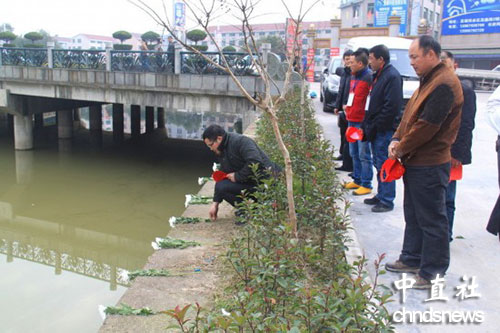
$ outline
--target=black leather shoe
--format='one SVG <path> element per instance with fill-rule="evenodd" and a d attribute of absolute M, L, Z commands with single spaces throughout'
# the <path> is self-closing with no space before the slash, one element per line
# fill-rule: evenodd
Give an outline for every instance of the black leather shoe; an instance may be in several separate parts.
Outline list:
<path fill-rule="evenodd" d="M 364 200 L 364 203 L 368 205 L 376 205 L 381 202 L 380 201 L 375 195 L 374 197 L 370 198 Z"/>
<path fill-rule="evenodd" d="M 381 203 L 379 203 L 372 207 L 371 211 L 376 213 L 380 213 L 392 211 L 393 209 L 394 208 L 385 205 Z"/>

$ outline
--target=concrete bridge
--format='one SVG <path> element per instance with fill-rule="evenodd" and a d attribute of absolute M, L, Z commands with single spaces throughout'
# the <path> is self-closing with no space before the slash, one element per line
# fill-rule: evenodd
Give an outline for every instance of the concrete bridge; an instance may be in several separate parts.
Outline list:
<path fill-rule="evenodd" d="M 165 110 L 176 110 L 180 109 L 197 112 L 207 111 L 239 114 L 255 110 L 253 105 L 244 98 L 236 85 L 229 76 L 216 73 L 214 69 L 197 74 L 193 74 L 183 68 L 197 67 L 195 60 L 183 60 L 181 52 L 177 49 L 175 55 L 175 67 L 174 71 L 154 72 L 129 72 L 118 66 L 113 70 L 111 50 L 106 50 L 105 65 L 95 65 L 96 69 L 55 68 L 53 53 L 57 50 L 47 49 L 47 63 L 43 59 L 37 63 L 26 61 L 27 57 L 20 57 L 25 62 L 15 65 L 8 64 L 5 47 L 0 53 L 5 58 L 0 58 L 0 114 L 11 114 L 16 150 L 28 150 L 33 148 L 33 127 L 41 125 L 43 113 L 56 111 L 59 138 L 67 139 L 72 137 L 74 110 L 83 107 L 89 107 L 89 131 L 99 134 L 102 130 L 102 104 L 113 104 L 113 136 L 118 141 L 123 140 L 124 135 L 123 116 L 124 105 L 131 108 L 131 134 L 133 139 L 140 135 L 140 120 L 141 108 L 145 109 L 147 133 L 154 130 L 156 108 L 157 126 L 161 128 L 165 127 Z M 263 90 L 260 78 L 252 74 L 247 67 L 242 68 L 235 59 L 235 68 L 241 71 L 240 81 L 250 94 L 254 95 Z M 264 58 L 267 63 L 269 50 L 265 49 Z M 278 73 L 280 63 L 274 67 Z M 78 50 L 83 53 L 91 50 Z M 158 55 L 150 54 L 152 58 Z"/>

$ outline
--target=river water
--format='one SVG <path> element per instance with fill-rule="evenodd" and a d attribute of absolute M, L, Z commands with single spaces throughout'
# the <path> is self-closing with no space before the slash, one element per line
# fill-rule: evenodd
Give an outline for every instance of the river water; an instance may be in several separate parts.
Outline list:
<path fill-rule="evenodd" d="M 96 332 L 102 323 L 97 305 L 115 305 L 126 289 L 123 272 L 142 268 L 152 251 L 151 241 L 168 233 L 170 216 L 182 214 L 184 207 L 184 194 L 198 192 L 197 177 L 210 175 L 213 157 L 202 142 L 167 140 L 161 133 L 148 140 L 114 146 L 110 135 L 104 135 L 102 148 L 93 146 L 86 130 L 82 128 L 76 132 L 72 142 L 58 142 L 55 125 L 38 131 L 35 136 L 36 148 L 28 152 L 14 152 L 12 138 L 3 131 L 0 136 L 0 321 L 1 332 Z M 189 135 L 193 138 L 199 137 L 200 129 L 186 129 L 179 125 L 166 124 L 170 134 Z"/>

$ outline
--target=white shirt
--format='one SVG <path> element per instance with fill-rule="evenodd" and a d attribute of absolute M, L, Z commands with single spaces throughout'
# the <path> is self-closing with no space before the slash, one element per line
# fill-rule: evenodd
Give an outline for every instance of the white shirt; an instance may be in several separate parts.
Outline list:
<path fill-rule="evenodd" d="M 497 131 L 498 135 L 500 135 L 500 87 L 499 85 L 489 98 L 486 107 L 486 116 L 487 120 L 492 127 Z"/>

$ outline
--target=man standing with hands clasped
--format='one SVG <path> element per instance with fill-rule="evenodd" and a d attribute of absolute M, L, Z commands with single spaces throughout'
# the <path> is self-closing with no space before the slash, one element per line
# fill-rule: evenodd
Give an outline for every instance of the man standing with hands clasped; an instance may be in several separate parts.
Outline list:
<path fill-rule="evenodd" d="M 352 54 L 350 65 L 352 73 L 348 100 L 346 105 L 345 112 L 349 127 L 360 128 L 365 116 L 365 107 L 372 79 L 370 69 L 367 67 L 368 63 L 368 51 L 365 49 L 359 49 Z M 365 195 L 371 193 L 373 173 L 369 143 L 365 141 L 359 140 L 354 142 L 349 142 L 349 151 L 352 157 L 353 163 L 353 181 L 343 185 L 347 189 L 354 189 L 353 195 Z"/>
<path fill-rule="evenodd" d="M 388 148 L 396 127 L 396 118 L 401 112 L 403 97 L 401 76 L 397 69 L 390 64 L 390 53 L 388 48 L 384 45 L 377 45 L 369 50 L 369 61 L 371 68 L 374 72 L 373 77 L 373 83 L 370 89 L 370 95 L 367 104 L 367 110 L 364 123 L 365 137 L 371 144 L 373 163 L 377 171 L 377 180 L 378 186 L 377 193 L 374 197 L 364 200 L 364 204 L 374 205 L 370 211 L 379 213 L 393 210 L 396 192 L 395 185 L 395 181 L 387 182 L 382 182 L 380 178 L 380 171 L 383 164 L 388 156 Z"/>
<path fill-rule="evenodd" d="M 450 163 L 451 157 L 450 148 L 455 139 L 459 129 L 463 97 L 461 85 L 453 71 L 440 61 L 441 47 L 432 37 L 424 35 L 413 41 L 409 50 L 410 62 L 420 80 L 420 85 L 407 104 L 402 120 L 392 139 L 389 149 L 389 158 L 400 158 L 407 171 L 403 175 L 404 187 L 404 206 L 405 228 L 403 246 L 398 261 L 386 264 L 387 271 L 417 273 L 416 282 L 412 288 L 421 289 L 430 289 L 432 280 L 438 275 L 442 277 L 448 268 L 450 260 L 448 225 L 445 200 L 445 195 L 450 176 Z"/>

